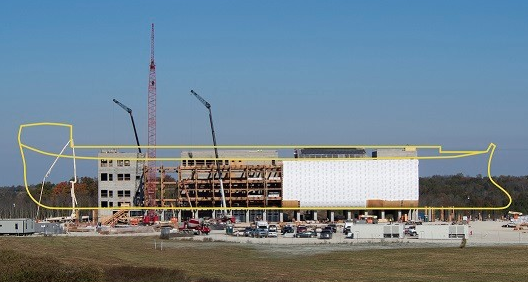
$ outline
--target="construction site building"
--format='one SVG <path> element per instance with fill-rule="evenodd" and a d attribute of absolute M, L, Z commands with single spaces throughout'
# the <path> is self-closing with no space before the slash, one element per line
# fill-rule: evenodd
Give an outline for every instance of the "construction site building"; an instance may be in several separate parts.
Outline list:
<path fill-rule="evenodd" d="M 219 152 L 220 169 L 226 203 L 232 216 L 242 222 L 265 220 L 276 222 L 287 220 L 310 220 L 327 219 L 334 222 L 336 212 L 346 219 L 357 218 L 362 215 L 376 215 L 383 220 L 389 214 L 394 220 L 401 219 L 405 208 L 417 207 L 419 192 L 419 164 L 416 150 L 412 147 L 395 149 L 380 149 L 372 152 L 373 158 L 367 158 L 367 150 L 361 148 L 329 149 L 298 149 L 294 151 L 295 160 L 279 161 L 278 150 L 223 150 Z M 156 206 L 168 208 L 162 215 L 162 219 L 177 217 L 180 221 L 188 218 L 205 217 L 217 218 L 223 215 L 221 189 L 214 151 L 210 150 L 181 151 L 181 161 L 177 167 L 155 167 L 160 176 L 156 181 Z M 99 207 L 116 207 L 133 204 L 133 197 L 139 185 L 145 162 L 131 159 L 145 157 L 137 153 L 120 153 L 111 150 L 99 153 Z M 100 210 L 99 219 L 113 215 L 117 210 Z M 274 210 L 273 207 L 288 207 L 291 211 Z M 357 210 L 348 210 L 347 207 L 357 207 Z M 333 210 L 324 210 L 329 206 Z"/>
<path fill-rule="evenodd" d="M 277 161 L 278 152 L 274 150 L 221 150 L 218 155 L 221 162 L 220 168 L 227 207 L 237 209 L 232 211 L 232 215 L 240 221 L 244 221 L 260 219 L 267 217 L 268 220 L 279 221 L 279 214 L 276 210 L 266 212 L 255 210 L 250 211 L 243 208 L 252 207 L 282 207 L 282 167 L 281 162 Z M 181 155 L 182 161 L 177 170 L 178 174 L 178 191 L 177 206 L 190 207 L 221 207 L 221 198 L 220 183 L 217 168 L 214 161 L 215 156 L 213 151 L 183 151 Z M 222 211 L 208 213 L 208 216 L 218 217 Z"/>
<path fill-rule="evenodd" d="M 144 162 L 135 160 L 145 158 L 144 154 L 136 153 L 121 153 L 116 150 L 105 150 L 98 153 L 98 205 L 102 208 L 132 207 L 134 202 L 134 197 L 139 186 L 143 172 Z M 98 222 L 103 222 L 108 218 L 112 217 L 119 210 L 107 209 L 100 209 L 98 212 Z M 137 215 L 141 215 L 141 211 L 136 211 Z"/>

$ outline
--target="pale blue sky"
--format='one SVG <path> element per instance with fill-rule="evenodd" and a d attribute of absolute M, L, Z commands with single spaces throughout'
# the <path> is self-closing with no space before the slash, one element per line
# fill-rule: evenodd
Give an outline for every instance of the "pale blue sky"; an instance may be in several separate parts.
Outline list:
<path fill-rule="evenodd" d="M 75 127 L 75 141 L 80 144 L 134 144 L 127 114 L 111 102 L 114 97 L 134 110 L 142 143 L 146 143 L 146 113 L 150 22 L 156 23 L 156 53 L 158 88 L 158 144 L 211 144 L 205 108 L 188 93 L 192 88 L 213 104 L 219 144 L 438 144 L 450 149 L 486 149 L 491 141 L 498 145 L 493 165 L 493 174 L 528 175 L 528 136 L 526 123 L 528 116 L 528 1 L 176 1 L 14 1 L 0 5 L 0 92 L 2 96 L 0 153 L 2 157 L 0 185 L 22 185 L 22 169 L 16 138 L 21 123 L 48 121 L 72 123 Z M 421 165 L 421 175 L 458 173 L 485 174 L 485 158 L 442 164 Z M 61 150 L 65 140 L 44 133 L 35 137 L 35 143 Z M 34 159 L 42 165 L 29 182 L 39 182 L 51 160 Z M 81 169 L 80 175 L 95 176 L 95 165 L 87 165 Z M 65 176 L 58 173 L 52 180 L 59 181 Z"/>

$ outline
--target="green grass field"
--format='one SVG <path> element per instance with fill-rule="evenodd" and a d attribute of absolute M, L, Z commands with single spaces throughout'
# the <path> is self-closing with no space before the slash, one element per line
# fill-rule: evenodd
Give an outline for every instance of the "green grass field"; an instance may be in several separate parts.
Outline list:
<path fill-rule="evenodd" d="M 159 239 L 151 237 L 0 237 L 0 281 L 179 281 L 519 281 L 527 279 L 524 268 L 528 261 L 527 246 L 498 247 L 446 248 L 414 248 L 362 250 L 326 251 L 317 245 L 289 246 L 240 244 L 216 242 L 164 241 L 164 251 L 159 250 Z M 154 249 L 154 240 L 158 245 L 158 249 Z"/>

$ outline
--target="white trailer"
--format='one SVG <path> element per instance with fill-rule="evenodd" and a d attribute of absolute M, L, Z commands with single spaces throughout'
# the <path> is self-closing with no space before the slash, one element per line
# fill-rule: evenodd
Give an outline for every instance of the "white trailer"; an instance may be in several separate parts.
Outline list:
<path fill-rule="evenodd" d="M 434 240 L 439 239 L 455 239 L 468 238 L 469 232 L 468 225 L 435 225 L 431 224 L 425 225 L 416 225 L 416 232 L 419 239 L 430 239 Z"/>
<path fill-rule="evenodd" d="M 0 219 L 0 235 L 29 235 L 35 233 L 35 222 L 33 219 L 25 218 L 18 219 Z"/>
<path fill-rule="evenodd" d="M 354 224 L 349 226 L 350 231 L 347 234 L 347 238 L 356 239 L 371 239 L 394 238 L 404 238 L 404 225 L 400 224 Z"/>

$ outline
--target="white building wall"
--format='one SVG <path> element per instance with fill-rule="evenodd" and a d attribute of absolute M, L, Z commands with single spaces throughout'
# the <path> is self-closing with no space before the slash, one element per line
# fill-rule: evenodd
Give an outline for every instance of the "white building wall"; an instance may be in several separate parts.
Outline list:
<path fill-rule="evenodd" d="M 366 200 L 375 199 L 391 201 L 408 200 L 418 200 L 419 194 L 419 160 L 380 160 L 370 159 L 366 160 L 299 161 L 283 161 L 283 200 L 293 200 L 300 201 L 300 207 L 366 207 Z"/>

